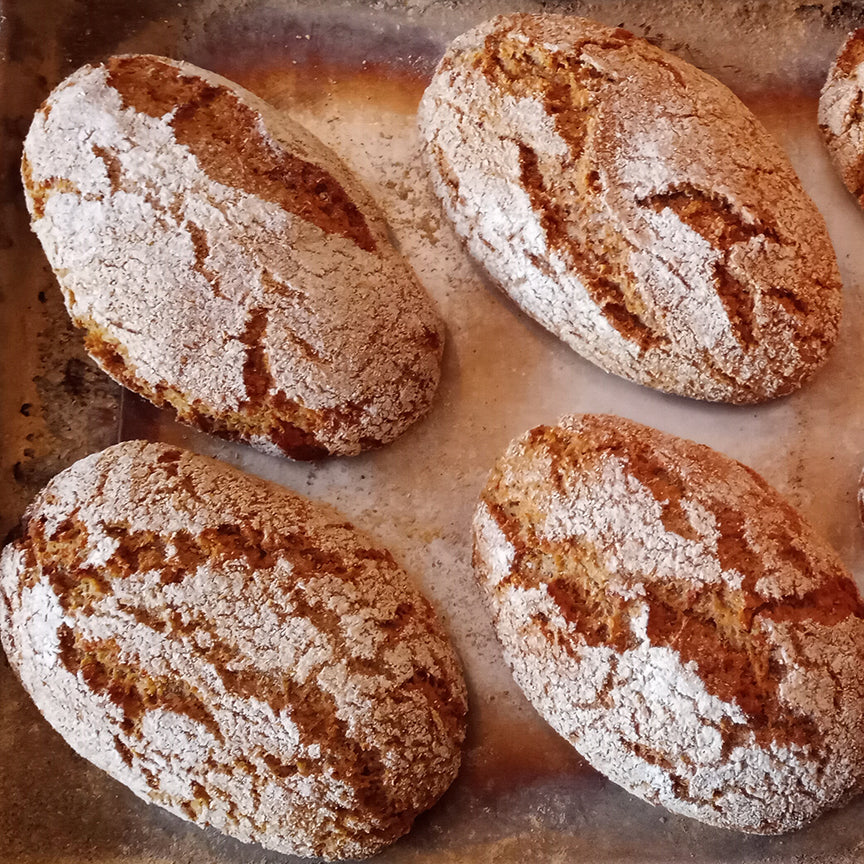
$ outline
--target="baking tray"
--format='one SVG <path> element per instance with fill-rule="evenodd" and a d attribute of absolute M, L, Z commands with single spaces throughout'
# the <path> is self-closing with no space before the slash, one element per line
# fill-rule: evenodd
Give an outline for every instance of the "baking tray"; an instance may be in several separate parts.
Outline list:
<path fill-rule="evenodd" d="M 804 831 L 778 838 L 751 837 L 714 829 L 649 806 L 604 780 L 539 718 L 509 678 L 470 570 L 470 517 L 487 471 L 512 436 L 573 411 L 614 412 L 708 444 L 754 467 L 794 502 L 832 543 L 863 585 L 864 543 L 854 502 L 864 450 L 864 385 L 860 357 L 864 334 L 864 216 L 832 171 L 815 125 L 816 98 L 832 55 L 849 29 L 864 22 L 864 9 L 858 3 L 692 2 L 499 3 L 415 0 L 327 3 L 147 0 L 139 3 L 72 0 L 0 0 L 0 372 L 0 531 L 12 527 L 35 490 L 71 461 L 122 438 L 145 437 L 180 443 L 334 505 L 393 552 L 425 590 L 441 614 L 463 659 L 470 688 L 471 720 L 462 773 L 440 803 L 420 818 L 411 834 L 375 860 L 389 864 L 448 862 L 855 862 L 864 860 L 864 798 L 828 815 Z M 270 457 L 192 432 L 113 384 L 88 361 L 66 319 L 59 291 L 28 224 L 18 177 L 20 143 L 33 112 L 50 89 L 78 65 L 124 51 L 147 51 L 183 58 L 231 77 L 292 114 L 343 156 L 383 206 L 398 242 L 448 323 L 442 384 L 430 416 L 388 448 L 359 457 L 308 464 Z M 432 198 L 419 159 L 413 112 L 446 41 L 491 14 L 518 9 L 574 12 L 634 30 L 706 69 L 731 86 L 775 132 L 828 222 L 845 285 L 845 312 L 840 340 L 826 367 L 800 393 L 763 406 L 729 407 L 665 396 L 607 375 L 579 357 L 519 312 L 471 263 Z M 198 828 L 145 803 L 73 753 L 46 724 L 0 658 L 0 862 L 22 864 L 287 862 L 293 860 Z"/>

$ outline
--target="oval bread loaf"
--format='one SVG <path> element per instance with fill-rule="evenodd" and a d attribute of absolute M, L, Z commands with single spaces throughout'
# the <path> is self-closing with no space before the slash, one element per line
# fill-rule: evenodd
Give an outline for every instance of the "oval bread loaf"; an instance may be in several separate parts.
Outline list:
<path fill-rule="evenodd" d="M 750 469 L 706 447 L 616 417 L 584 415 L 564 418 L 557 426 L 535 428 L 512 444 L 490 475 L 474 519 L 475 570 L 490 599 L 499 638 L 516 681 L 541 715 L 598 770 L 636 796 L 709 824 L 767 835 L 795 829 L 861 789 L 864 772 L 864 608 L 855 585 L 836 555 L 777 493 Z"/>
<path fill-rule="evenodd" d="M 370 856 L 408 831 L 416 815 L 432 805 L 456 777 L 465 730 L 466 693 L 458 662 L 432 608 L 386 551 L 376 548 L 335 512 L 216 461 L 161 444 L 123 443 L 79 461 L 53 479 L 32 504 L 23 523 L 23 537 L 7 546 L 0 557 L 0 635 L 7 657 L 43 715 L 76 751 L 145 799 L 187 819 L 282 852 L 333 859 Z"/>
<path fill-rule="evenodd" d="M 377 206 L 330 150 L 297 124 L 226 79 L 184 63 L 146 55 L 127 55 L 79 69 L 56 88 L 37 113 L 25 141 L 22 174 L 33 227 L 56 274 L 74 323 L 84 329 L 87 350 L 110 376 L 158 405 L 172 405 L 181 420 L 213 433 L 297 458 L 354 453 L 392 440 L 427 411 L 439 379 L 444 331 L 413 271 L 393 247 Z"/>
<path fill-rule="evenodd" d="M 833 161 L 847 188 L 864 207 L 864 118 L 862 114 L 862 102 L 864 98 L 864 27 L 849 34 L 830 69 L 819 99 L 818 121 Z"/>
<path fill-rule="evenodd" d="M 632 34 L 573 17 L 546 15 L 500 16 L 457 38 L 449 47 L 421 101 L 418 117 L 432 182 L 454 227 L 500 287 L 528 314 L 602 369 L 654 388 L 701 399 L 745 403 L 762 401 L 795 390 L 821 365 L 837 336 L 841 289 L 835 258 L 823 221 L 782 151 L 744 105 L 717 80 Z"/>

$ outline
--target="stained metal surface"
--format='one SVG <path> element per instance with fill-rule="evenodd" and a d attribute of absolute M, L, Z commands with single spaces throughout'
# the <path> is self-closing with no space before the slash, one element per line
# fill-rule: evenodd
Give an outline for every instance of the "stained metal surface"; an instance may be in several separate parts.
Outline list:
<path fill-rule="evenodd" d="M 123 2 L 64 0 L 0 0 L 0 118 L 0 527 L 4 532 L 16 522 L 29 498 L 57 469 L 122 437 L 150 437 L 185 444 L 333 505 L 386 546 L 421 584 L 444 618 L 465 663 L 471 695 L 471 728 L 462 774 L 438 806 L 420 819 L 411 834 L 377 859 L 388 864 L 455 862 L 850 862 L 864 859 L 864 801 L 858 800 L 798 833 L 780 838 L 749 837 L 710 828 L 642 803 L 602 778 L 538 718 L 509 678 L 471 574 L 469 528 L 474 502 L 493 461 L 513 436 L 572 411 L 611 411 L 711 445 L 754 467 L 793 500 L 838 549 L 864 586 L 864 544 L 854 498 L 864 450 L 864 384 L 859 356 L 864 334 L 864 216 L 832 171 L 815 123 L 816 96 L 835 48 L 864 12 L 857 4 L 769 2 L 669 2 L 524 3 L 520 9 L 569 10 L 632 29 L 710 71 L 735 89 L 778 136 L 829 224 L 846 288 L 842 336 L 827 366 L 802 392 L 759 408 L 717 406 L 661 395 L 600 372 L 529 320 L 487 283 L 441 216 L 417 157 L 413 112 L 446 41 L 469 26 L 513 5 L 499 2 L 438 2 L 316 3 L 227 0 Z M 383 206 L 396 237 L 448 324 L 443 381 L 432 414 L 391 447 L 357 458 L 309 465 L 270 457 L 190 431 L 108 381 L 87 359 L 67 321 L 59 290 L 29 229 L 17 172 L 20 143 L 32 113 L 53 85 L 82 63 L 125 51 L 148 51 L 184 59 L 225 74 L 294 115 L 346 159 Z M 0 658 L 0 862 L 248 863 L 291 860 L 197 828 L 138 800 L 123 787 L 76 756 L 44 722 Z"/>

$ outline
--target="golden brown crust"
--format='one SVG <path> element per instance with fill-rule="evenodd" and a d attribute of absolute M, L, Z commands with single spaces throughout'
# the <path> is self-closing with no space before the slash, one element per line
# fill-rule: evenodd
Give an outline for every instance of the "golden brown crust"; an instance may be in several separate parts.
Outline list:
<path fill-rule="evenodd" d="M 545 718 L 593 764 L 632 793 L 705 822 L 757 833 L 776 833 L 796 828 L 859 789 L 864 777 L 864 605 L 851 578 L 835 554 L 817 538 L 798 514 L 752 470 L 709 449 L 617 417 L 583 415 L 564 418 L 557 426 L 536 428 L 512 444 L 491 474 L 475 518 L 475 569 L 493 604 L 499 636 L 518 683 Z"/>
<path fill-rule="evenodd" d="M 521 308 L 593 362 L 607 370 L 652 387 L 698 398 L 736 402 L 758 402 L 793 391 L 823 362 L 837 335 L 841 288 L 834 255 L 821 216 L 803 190 L 786 157 L 753 115 L 718 81 L 627 32 L 569 16 L 516 14 L 496 17 L 453 41 L 420 104 L 419 122 L 434 187 L 469 249 Z"/>
<path fill-rule="evenodd" d="M 75 749 L 142 797 L 188 819 L 283 852 L 336 858 L 372 855 L 408 831 L 415 817 L 434 803 L 457 774 L 465 731 L 465 689 L 458 663 L 431 607 L 385 550 L 378 549 L 332 511 L 217 462 L 166 445 L 127 441 L 77 463 L 53 479 L 28 511 L 22 537 L 5 548 L 0 562 L 0 638 L 11 664 L 43 714 Z"/>
<path fill-rule="evenodd" d="M 21 172 L 34 228 L 56 273 L 74 323 L 85 329 L 87 349 L 112 377 L 160 405 L 173 405 L 180 419 L 213 433 L 297 458 L 356 453 L 392 441 L 428 410 L 440 375 L 444 330 L 414 273 L 389 242 L 386 224 L 373 201 L 335 156 L 301 127 L 229 81 L 190 65 L 146 54 L 114 57 L 101 66 L 83 67 L 59 85 L 36 115 L 26 140 Z"/>
<path fill-rule="evenodd" d="M 830 69 L 821 93 L 819 103 L 818 122 L 832 159 L 847 188 L 858 200 L 860 205 L 864 208 L 864 109 L 864 33 L 864 27 L 849 34 Z"/>

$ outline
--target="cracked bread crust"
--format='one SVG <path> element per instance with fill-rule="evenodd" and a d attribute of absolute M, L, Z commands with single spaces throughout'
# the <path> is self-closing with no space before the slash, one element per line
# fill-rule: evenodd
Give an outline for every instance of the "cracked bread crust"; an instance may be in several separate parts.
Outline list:
<path fill-rule="evenodd" d="M 864 208 L 864 112 L 861 107 L 864 102 L 864 27 L 849 34 L 830 69 L 819 99 L 818 122 L 831 157 L 847 188 Z"/>
<path fill-rule="evenodd" d="M 512 443 L 489 477 L 474 518 L 474 563 L 476 575 L 489 597 L 498 636 L 516 681 L 540 714 L 600 772 L 642 799 L 716 826 L 769 835 L 796 829 L 861 789 L 864 765 L 864 608 L 854 583 L 837 556 L 775 491 L 752 470 L 706 447 L 617 417 L 577 414 L 534 429 Z"/>
<path fill-rule="evenodd" d="M 7 545 L 0 557 L 0 639 L 12 667 L 46 719 L 76 751 L 143 798 L 189 820 L 281 852 L 332 859 L 370 856 L 408 831 L 416 815 L 434 804 L 458 773 L 465 730 L 466 689 L 457 659 L 430 605 L 385 550 L 378 549 L 335 512 L 211 459 L 161 444 L 133 440 L 85 458 L 55 477 L 33 502 L 23 521 L 21 538 Z"/>
<path fill-rule="evenodd" d="M 702 71 L 626 32 L 574 17 L 518 14 L 498 17 L 458 37 L 449 47 L 421 101 L 418 118 L 432 184 L 457 232 L 466 239 L 469 251 L 522 310 L 601 368 L 644 385 L 699 399 L 740 403 L 759 402 L 794 391 L 822 364 L 837 336 L 841 302 L 841 280 L 823 219 L 805 193 L 786 156 L 754 116 L 728 89 Z"/>
<path fill-rule="evenodd" d="M 444 329 L 410 266 L 391 245 L 384 220 L 373 200 L 332 152 L 293 121 L 226 79 L 184 63 L 147 55 L 126 55 L 80 69 L 57 87 L 36 114 L 25 142 L 22 175 L 32 224 L 59 281 L 72 320 L 84 330 L 87 350 L 111 377 L 160 406 L 172 406 L 181 420 L 220 436 L 247 441 L 261 449 L 300 458 L 355 453 L 393 440 L 428 410 L 439 380 Z"/>

